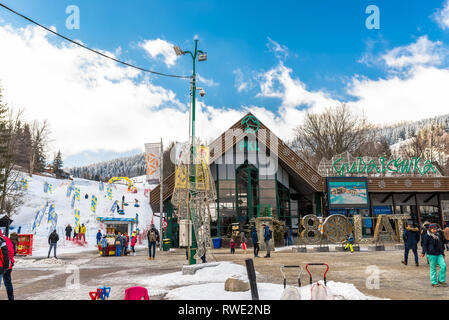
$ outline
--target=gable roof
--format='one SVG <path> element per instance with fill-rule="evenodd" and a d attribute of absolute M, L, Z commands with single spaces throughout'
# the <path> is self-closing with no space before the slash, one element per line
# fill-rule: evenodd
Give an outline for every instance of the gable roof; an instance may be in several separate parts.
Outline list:
<path fill-rule="evenodd" d="M 259 143 L 263 143 L 272 154 L 276 155 L 285 168 L 291 175 L 295 176 L 300 180 L 304 180 L 311 188 L 314 192 L 321 192 L 324 185 L 324 181 L 317 171 L 312 167 L 278 137 L 266 126 L 259 120 L 259 129 L 255 134 L 258 139 Z M 249 112 L 211 143 L 209 144 L 210 156 L 210 164 L 218 159 L 223 155 L 239 141 L 250 133 L 245 132 L 246 126 L 241 122 L 248 116 L 255 116 Z M 171 175 L 164 179 L 163 184 L 164 188 L 163 197 L 163 201 L 167 200 L 173 192 L 174 184 L 174 172 Z M 150 192 L 150 204 L 156 208 L 159 204 L 160 194 L 160 188 L 158 186 Z M 271 147 L 271 141 L 278 145 Z"/>

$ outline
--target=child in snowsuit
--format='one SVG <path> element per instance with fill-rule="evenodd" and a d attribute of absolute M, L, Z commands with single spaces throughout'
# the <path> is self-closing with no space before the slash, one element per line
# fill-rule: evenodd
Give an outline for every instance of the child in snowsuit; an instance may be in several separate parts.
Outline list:
<path fill-rule="evenodd" d="M 235 248 L 236 244 L 233 239 L 231 239 L 230 244 L 231 254 L 234 254 L 235 252 Z"/>
<path fill-rule="evenodd" d="M 348 234 L 345 248 L 343 249 L 347 250 L 349 246 L 349 248 L 351 253 L 353 253 L 354 252 L 353 247 L 354 242 L 354 238 L 352 233 Z"/>
<path fill-rule="evenodd" d="M 132 232 L 131 241 L 131 248 L 133 252 L 133 256 L 137 255 L 136 254 L 135 250 L 135 246 L 137 238 L 137 236 L 135 232 L 133 234 Z"/>

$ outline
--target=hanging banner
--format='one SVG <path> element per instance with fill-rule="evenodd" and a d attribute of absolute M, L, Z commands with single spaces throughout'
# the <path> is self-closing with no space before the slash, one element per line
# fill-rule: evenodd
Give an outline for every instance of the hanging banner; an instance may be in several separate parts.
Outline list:
<path fill-rule="evenodd" d="M 160 150 L 161 148 L 161 143 L 145 143 L 145 153 L 146 173 L 146 177 L 147 181 L 151 184 L 158 183 L 160 179 L 160 168 L 161 162 L 160 164 L 161 154 Z"/>
<path fill-rule="evenodd" d="M 99 185 L 99 191 L 103 191 L 104 189 L 104 183 L 101 181 Z"/>
<path fill-rule="evenodd" d="M 48 193 L 48 185 L 50 185 L 46 182 L 45 182 L 43 187 L 44 193 Z"/>
<path fill-rule="evenodd" d="M 52 194 L 53 188 L 52 184 L 48 184 L 48 193 L 51 194 Z"/>
<path fill-rule="evenodd" d="M 96 212 L 97 202 L 97 197 L 94 195 L 92 195 L 91 202 L 91 210 L 94 214 Z"/>

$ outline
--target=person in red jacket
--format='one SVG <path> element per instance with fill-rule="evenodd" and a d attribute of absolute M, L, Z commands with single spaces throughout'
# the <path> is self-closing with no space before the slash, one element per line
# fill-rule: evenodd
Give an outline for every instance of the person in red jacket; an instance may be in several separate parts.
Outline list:
<path fill-rule="evenodd" d="M 136 254 L 135 250 L 135 246 L 137 238 L 136 232 L 133 232 L 131 238 L 131 247 L 133 252 L 133 256 L 137 255 Z"/>
<path fill-rule="evenodd" d="M 3 274 L 1 275 L 0 273 L 0 286 L 1 284 L 1 280 L 2 278 L 5 285 L 9 301 L 10 300 L 14 300 L 13 287 L 12 283 L 11 274 L 14 263 L 14 247 L 12 242 L 8 237 L 4 236 L 1 230 L 0 231 L 0 237 L 6 244 L 7 250 L 7 254 L 6 260 L 4 256 L 3 261 L 9 260 L 9 266 L 7 270 L 3 270 Z M 6 263 L 5 266 L 6 268 Z"/>

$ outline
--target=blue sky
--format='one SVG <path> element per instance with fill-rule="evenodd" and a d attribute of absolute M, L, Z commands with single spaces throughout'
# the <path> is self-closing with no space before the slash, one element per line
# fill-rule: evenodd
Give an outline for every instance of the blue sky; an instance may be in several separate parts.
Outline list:
<path fill-rule="evenodd" d="M 194 35 L 199 37 L 199 48 L 208 52 L 208 61 L 196 64 L 201 84 L 207 92 L 202 107 L 203 124 L 199 124 L 199 132 L 204 139 L 211 139 L 237 120 L 239 116 L 250 110 L 284 139 L 290 138 L 294 127 L 300 124 L 304 111 L 318 111 L 337 103 L 346 102 L 367 115 L 373 123 L 408 120 L 445 113 L 443 102 L 446 93 L 438 87 L 447 78 L 449 34 L 445 21 L 447 1 L 439 0 L 415 1 L 367 1 L 359 0 L 337 1 L 188 1 L 18 0 L 0 0 L 5 4 L 47 26 L 53 26 L 62 34 L 81 41 L 88 46 L 114 53 L 120 59 L 154 70 L 175 74 L 191 74 L 191 60 L 187 55 L 170 62 L 169 52 L 162 45 L 177 45 L 186 50 L 192 49 Z M 32 34 L 42 46 L 42 57 L 37 57 L 39 46 L 30 45 L 22 28 L 31 28 L 29 23 L 0 8 L 0 27 L 11 26 L 0 37 L 12 44 L 5 49 L 31 53 L 27 55 L 10 54 L 0 58 L 7 59 L 12 71 L 0 71 L 0 78 L 8 103 L 26 108 L 29 117 L 49 118 L 54 130 L 53 149 L 62 149 L 68 167 L 142 151 L 144 142 L 158 141 L 162 135 L 168 140 L 182 140 L 187 132 L 188 85 L 187 81 L 134 74 L 124 68 L 100 62 L 89 53 L 77 50 L 48 34 Z M 29 82 L 29 87 L 38 82 L 42 92 L 26 99 L 20 94 L 19 82 L 24 87 L 23 78 L 34 72 L 31 77 L 38 79 L 39 69 L 35 65 L 41 65 L 42 81 Z M 368 5 L 376 5 L 380 11 L 380 30 L 368 30 L 364 24 L 368 16 L 364 11 Z M 66 29 L 66 7 L 75 4 L 80 10 L 80 30 Z M 116 98 L 107 102 L 108 90 L 122 93 L 123 100 L 115 105 Z M 48 99 L 53 82 L 60 85 L 59 96 Z M 136 115 L 128 111 L 144 108 L 143 122 L 136 123 Z M 429 83 L 429 79 L 434 79 L 439 83 L 425 88 L 421 83 Z M 79 66 L 62 72 L 65 63 Z M 91 111 L 96 121 L 83 121 Z M 426 101 L 435 108 L 424 112 L 416 112 L 427 108 Z M 34 68 L 25 68 L 23 59 L 27 59 Z M 86 117 L 70 118 L 74 113 L 84 113 Z M 13 71 L 22 75 L 22 82 L 14 78 Z M 110 81 L 110 73 L 121 74 Z M 99 110 L 103 100 L 109 107 Z M 113 109 L 109 118 L 101 116 Z M 72 50 L 72 59 L 64 48 Z M 419 97 L 407 97 L 412 91 Z M 95 125 L 108 122 L 111 126 Z M 59 116 L 52 114 L 56 108 Z"/>

